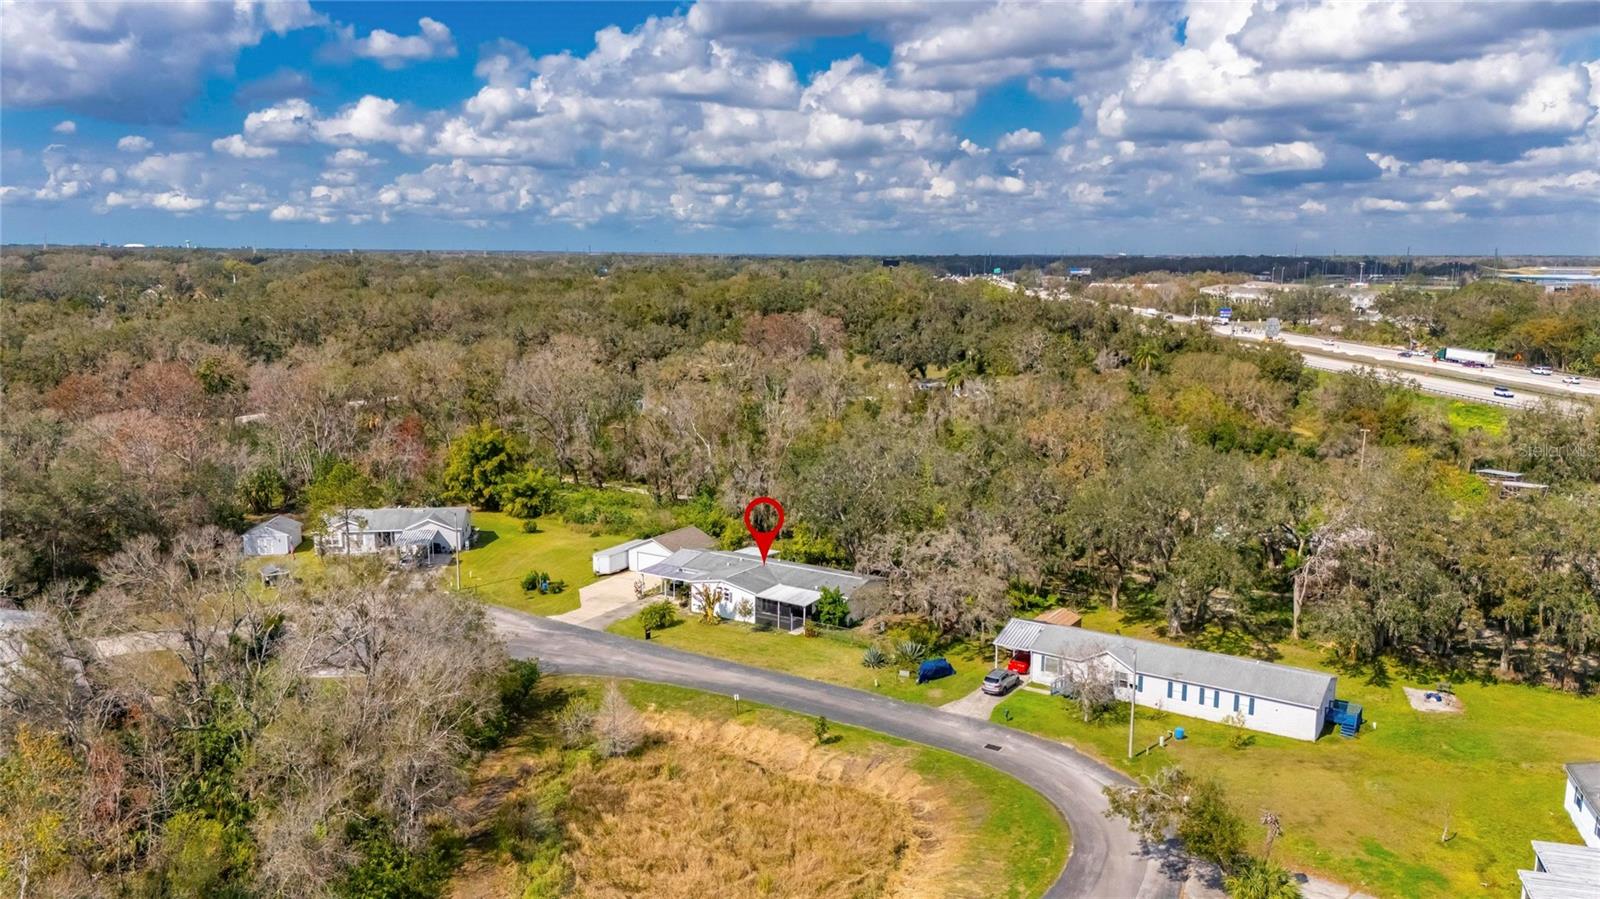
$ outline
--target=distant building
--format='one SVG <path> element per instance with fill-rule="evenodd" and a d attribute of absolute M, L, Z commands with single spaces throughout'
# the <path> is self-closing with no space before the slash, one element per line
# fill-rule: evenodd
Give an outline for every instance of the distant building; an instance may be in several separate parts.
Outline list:
<path fill-rule="evenodd" d="M 292 554 L 302 540 L 302 527 L 300 522 L 286 516 L 278 515 L 247 530 L 242 537 L 242 548 L 244 556 L 272 556 Z"/>
<path fill-rule="evenodd" d="M 435 554 L 453 553 L 470 545 L 472 532 L 470 508 L 462 507 L 392 507 L 371 509 L 351 509 L 346 515 L 330 514 L 325 519 L 323 533 L 316 539 L 319 551 L 345 554 L 370 554 L 392 549 L 398 553 Z"/>
<path fill-rule="evenodd" d="M 1527 266 L 1518 268 L 1498 270 L 1492 269 L 1487 270 L 1490 276 L 1525 283 L 1531 283 L 1541 285 L 1547 293 L 1570 290 L 1575 287 L 1586 287 L 1600 288 L 1600 268 Z"/>

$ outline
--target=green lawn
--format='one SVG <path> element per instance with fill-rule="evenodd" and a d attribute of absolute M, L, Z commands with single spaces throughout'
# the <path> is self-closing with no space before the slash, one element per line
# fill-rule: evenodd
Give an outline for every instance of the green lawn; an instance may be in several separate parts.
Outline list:
<path fill-rule="evenodd" d="M 1600 699 L 1517 685 L 1466 682 L 1455 687 L 1466 708 L 1462 715 L 1422 714 L 1411 709 L 1400 686 L 1423 686 L 1396 672 L 1388 685 L 1375 685 L 1368 676 L 1341 674 L 1337 695 L 1363 704 L 1367 720 L 1378 724 L 1351 741 L 1332 734 L 1312 744 L 1258 733 L 1248 748 L 1231 748 L 1229 726 L 1141 709 L 1136 724 L 1136 749 L 1142 749 L 1177 724 L 1185 728 L 1188 739 L 1126 761 L 1127 715 L 1085 725 L 1060 699 L 1027 692 L 1013 694 L 996 709 L 993 720 L 1063 741 L 1137 775 L 1175 762 L 1220 780 L 1251 827 L 1262 808 L 1279 813 L 1286 833 L 1275 849 L 1291 862 L 1384 897 L 1503 896 L 1517 892 L 1516 868 L 1529 865 L 1532 838 L 1573 843 L 1578 839 L 1563 809 L 1563 761 L 1600 758 Z M 1085 625 L 1150 638 L 1149 627 L 1122 622 L 1111 612 L 1087 614 Z M 1281 663 L 1328 670 L 1318 649 L 1280 645 Z M 1453 837 L 1440 843 L 1447 824 Z"/>
<path fill-rule="evenodd" d="M 461 586 L 483 600 L 536 614 L 553 615 L 579 608 L 579 588 L 598 580 L 592 569 L 592 553 L 629 539 L 628 535 L 610 534 L 591 535 L 589 528 L 574 527 L 552 516 L 539 519 L 540 533 L 528 534 L 521 531 L 521 521 L 503 513 L 473 512 L 473 523 L 479 533 L 477 545 L 461 554 Z M 565 580 L 565 592 L 553 595 L 525 594 L 520 585 L 523 576 L 535 569 L 548 572 L 552 580 Z M 453 585 L 456 572 L 452 566 L 442 576 Z"/>
<path fill-rule="evenodd" d="M 909 754 L 908 765 L 945 793 L 950 807 L 963 813 L 973 834 L 952 877 L 958 882 L 984 883 L 989 896 L 1022 898 L 1041 895 L 1060 871 L 1071 843 L 1066 823 L 1043 798 L 1017 780 L 990 767 L 954 754 L 852 726 L 833 724 L 830 732 L 840 738 L 828 748 L 855 754 L 895 749 Z M 623 691 L 638 707 L 679 710 L 717 722 L 733 718 L 732 701 L 726 697 L 667 685 L 627 682 Z M 810 737 L 813 718 L 748 702 L 742 702 L 739 721 Z M 796 641 L 815 643 L 829 641 L 794 637 Z M 720 630 L 728 625 L 707 627 Z"/>
<path fill-rule="evenodd" d="M 1452 430 L 1463 434 L 1475 428 L 1496 436 L 1503 434 L 1510 412 L 1502 407 L 1424 394 L 1419 394 L 1422 402 L 1435 406 L 1443 411 Z"/>
<path fill-rule="evenodd" d="M 772 631 L 759 632 L 747 625 L 731 622 L 714 625 L 702 624 L 697 615 L 673 627 L 653 632 L 652 639 L 666 646 L 851 687 L 911 702 L 932 705 L 947 703 L 977 689 L 985 673 L 990 669 L 992 658 L 965 647 L 946 655 L 957 672 L 952 676 L 918 686 L 913 669 L 909 678 L 900 678 L 897 665 L 872 670 L 861 665 L 864 644 L 835 637 L 810 638 Z M 609 631 L 641 640 L 644 632 L 636 615 L 610 626 Z"/>

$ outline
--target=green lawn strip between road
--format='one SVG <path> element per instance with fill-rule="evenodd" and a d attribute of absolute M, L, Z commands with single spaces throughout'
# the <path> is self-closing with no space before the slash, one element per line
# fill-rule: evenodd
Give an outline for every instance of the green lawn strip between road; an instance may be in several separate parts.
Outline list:
<path fill-rule="evenodd" d="M 967 644 L 956 647 L 945 654 L 957 672 L 952 676 L 920 685 L 916 683 L 916 666 L 908 667 L 909 677 L 900 677 L 901 667 L 893 664 L 873 670 L 861 665 L 866 639 L 854 635 L 808 637 L 775 631 L 757 631 L 748 625 L 732 622 L 711 625 L 701 622 L 697 616 L 688 617 L 676 626 L 652 632 L 652 640 L 670 647 L 867 691 L 905 701 L 937 706 L 957 699 L 977 689 L 991 665 L 992 657 Z M 608 627 L 611 632 L 641 640 L 644 635 L 637 615 Z"/>

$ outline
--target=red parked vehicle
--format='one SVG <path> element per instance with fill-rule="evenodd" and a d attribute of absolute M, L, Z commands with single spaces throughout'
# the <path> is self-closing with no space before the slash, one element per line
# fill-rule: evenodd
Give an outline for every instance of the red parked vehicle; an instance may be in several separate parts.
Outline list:
<path fill-rule="evenodd" d="M 1007 670 L 1017 673 L 1018 675 L 1025 676 L 1029 673 L 1031 662 L 1031 654 L 1024 651 L 1014 652 L 1012 657 L 1006 666 Z"/>

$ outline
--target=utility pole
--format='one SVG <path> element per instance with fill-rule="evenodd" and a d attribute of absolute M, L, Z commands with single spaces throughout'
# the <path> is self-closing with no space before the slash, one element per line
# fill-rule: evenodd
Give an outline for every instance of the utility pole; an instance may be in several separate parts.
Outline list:
<path fill-rule="evenodd" d="M 1358 471 L 1364 472 L 1364 464 L 1365 452 L 1369 430 L 1368 428 L 1361 428 L 1361 441 L 1358 467 Z"/>
<path fill-rule="evenodd" d="M 1130 708 L 1128 742 L 1128 759 L 1132 760 L 1134 756 L 1134 734 L 1135 712 L 1137 697 L 1138 682 L 1137 663 L 1137 650 L 1135 646 L 1132 650 L 1133 656 L 1133 672 L 1130 684 Z"/>

